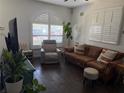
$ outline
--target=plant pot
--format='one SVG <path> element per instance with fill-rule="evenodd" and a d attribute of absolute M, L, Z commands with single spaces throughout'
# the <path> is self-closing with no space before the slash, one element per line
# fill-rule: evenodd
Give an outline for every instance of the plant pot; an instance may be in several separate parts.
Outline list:
<path fill-rule="evenodd" d="M 18 81 L 14 83 L 8 83 L 7 81 L 8 77 L 5 81 L 6 88 L 6 92 L 9 93 L 20 93 L 22 89 L 23 82 L 23 78 L 22 78 Z"/>

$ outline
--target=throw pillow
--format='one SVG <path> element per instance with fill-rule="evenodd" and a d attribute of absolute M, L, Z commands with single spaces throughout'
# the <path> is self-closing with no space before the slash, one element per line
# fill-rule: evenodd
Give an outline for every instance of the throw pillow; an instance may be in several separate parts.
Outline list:
<path fill-rule="evenodd" d="M 76 45 L 78 46 L 74 46 L 74 53 L 79 54 L 85 55 L 84 54 L 84 45 Z"/>
<path fill-rule="evenodd" d="M 97 60 L 99 62 L 107 63 L 113 60 L 114 60 L 114 59 L 116 56 L 118 52 L 117 52 L 110 50 L 103 49 L 100 55 Z"/>

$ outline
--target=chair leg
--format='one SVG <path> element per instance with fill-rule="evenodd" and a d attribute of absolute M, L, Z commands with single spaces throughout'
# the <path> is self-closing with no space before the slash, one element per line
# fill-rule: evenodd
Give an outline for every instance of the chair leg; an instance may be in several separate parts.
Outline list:
<path fill-rule="evenodd" d="M 83 77 L 83 85 L 85 88 L 86 84 L 86 79 L 87 78 Z"/>
<path fill-rule="evenodd" d="M 91 88 L 94 88 L 94 85 L 95 81 L 93 79 L 91 82 Z"/>

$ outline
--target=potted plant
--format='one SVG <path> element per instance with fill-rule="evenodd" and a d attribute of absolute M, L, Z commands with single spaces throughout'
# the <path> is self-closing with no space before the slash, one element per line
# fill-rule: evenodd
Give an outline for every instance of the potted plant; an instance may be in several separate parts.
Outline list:
<path fill-rule="evenodd" d="M 73 37 L 72 36 L 72 30 L 71 23 L 69 22 L 67 23 L 63 22 L 63 26 L 64 34 L 68 40 L 68 48 L 70 45 L 70 41 L 71 41 Z"/>
<path fill-rule="evenodd" d="M 41 91 L 45 91 L 47 89 L 41 84 L 39 84 L 37 79 L 34 79 L 32 82 L 32 84 L 24 86 L 24 93 L 40 93 Z"/>
<path fill-rule="evenodd" d="M 3 66 L 1 66 L 5 74 L 5 79 L 6 77 L 5 82 L 5 84 L 7 92 L 8 93 L 20 93 L 21 89 L 22 89 L 23 81 L 23 77 L 22 75 L 25 70 L 24 66 L 25 66 L 24 60 L 25 62 L 26 58 L 26 57 L 22 55 L 22 52 L 20 51 L 14 54 L 13 53 L 8 51 L 9 50 L 3 50 L 2 56 L 3 58 L 4 64 L 1 65 Z"/>

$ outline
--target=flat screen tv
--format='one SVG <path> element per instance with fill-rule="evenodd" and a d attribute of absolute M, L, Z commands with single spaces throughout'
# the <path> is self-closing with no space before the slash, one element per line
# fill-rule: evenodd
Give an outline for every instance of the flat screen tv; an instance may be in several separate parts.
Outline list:
<path fill-rule="evenodd" d="M 9 21 L 9 30 L 8 37 L 5 37 L 6 43 L 8 50 L 13 52 L 14 53 L 18 52 L 19 50 L 18 36 L 17 27 L 17 19 L 15 18 Z"/>

